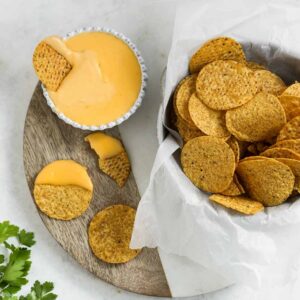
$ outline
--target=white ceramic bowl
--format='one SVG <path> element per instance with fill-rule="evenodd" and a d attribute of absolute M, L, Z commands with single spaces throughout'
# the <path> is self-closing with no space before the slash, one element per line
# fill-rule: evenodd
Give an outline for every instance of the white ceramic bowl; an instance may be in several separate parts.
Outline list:
<path fill-rule="evenodd" d="M 53 112 L 62 120 L 66 123 L 76 128 L 84 130 L 88 130 L 92 131 L 103 130 L 116 126 L 128 119 L 131 115 L 135 113 L 137 109 L 141 104 L 144 97 L 148 77 L 147 70 L 142 57 L 139 51 L 135 45 L 130 39 L 122 34 L 111 29 L 99 27 L 86 27 L 78 30 L 72 31 L 62 38 L 67 39 L 74 36 L 84 32 L 103 32 L 108 33 L 118 38 L 127 44 L 136 56 L 141 68 L 142 79 L 140 91 L 138 96 L 135 102 L 132 106 L 127 112 L 117 119 L 106 124 L 98 125 L 90 125 L 80 124 L 71 119 L 67 117 L 61 112 L 58 111 L 47 90 L 43 84 L 42 85 L 43 94 L 46 99 L 47 103 L 50 107 Z"/>

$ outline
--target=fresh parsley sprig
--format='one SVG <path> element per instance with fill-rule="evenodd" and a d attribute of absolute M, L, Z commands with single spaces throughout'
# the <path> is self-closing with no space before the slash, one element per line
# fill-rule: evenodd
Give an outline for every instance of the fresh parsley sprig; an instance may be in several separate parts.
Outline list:
<path fill-rule="evenodd" d="M 31 288 L 31 291 L 28 295 L 19 297 L 15 295 L 20 291 L 22 287 L 28 283 L 27 276 L 31 266 L 31 262 L 30 258 L 31 252 L 31 247 L 35 244 L 34 235 L 32 232 L 28 232 L 24 230 L 20 230 L 18 226 L 12 225 L 9 221 L 0 222 L 0 252 L 5 254 L 0 254 L 0 300 L 53 300 L 57 298 L 57 295 L 53 294 L 53 283 L 49 282 L 46 282 L 42 284 L 37 280 Z"/>

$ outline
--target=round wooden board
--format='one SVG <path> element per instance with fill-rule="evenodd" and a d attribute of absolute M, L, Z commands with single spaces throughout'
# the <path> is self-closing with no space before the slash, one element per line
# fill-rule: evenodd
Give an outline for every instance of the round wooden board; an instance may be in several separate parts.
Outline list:
<path fill-rule="evenodd" d="M 94 197 L 88 210 L 79 218 L 69 221 L 61 221 L 50 218 L 38 210 L 44 223 L 57 242 L 84 267 L 103 280 L 123 289 L 140 294 L 166 297 L 171 296 L 157 250 L 145 248 L 135 259 L 125 264 L 115 265 L 105 263 L 97 259 L 92 253 L 88 244 L 87 230 L 89 222 L 98 211 L 110 205 L 121 203 L 136 207 L 140 199 L 136 183 L 132 172 L 125 186 L 121 189 L 107 176 L 99 171 L 97 155 L 89 147 L 84 138 L 89 132 L 74 128 L 66 124 L 53 114 L 47 105 L 42 93 L 40 84 L 38 84 L 31 99 L 26 118 L 24 130 L 23 155 L 26 178 L 31 192 L 32 192 L 35 178 L 40 169 L 51 161 L 62 159 L 72 159 L 86 166 L 94 184 Z M 117 127 L 106 131 L 111 135 L 121 138 Z"/>

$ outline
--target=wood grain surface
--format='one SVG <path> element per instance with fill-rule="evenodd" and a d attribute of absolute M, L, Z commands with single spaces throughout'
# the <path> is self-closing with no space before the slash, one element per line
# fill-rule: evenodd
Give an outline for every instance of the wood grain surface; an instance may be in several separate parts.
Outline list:
<path fill-rule="evenodd" d="M 140 294 L 156 296 L 171 296 L 157 250 L 145 248 L 135 259 L 125 264 L 113 265 L 102 262 L 93 255 L 88 245 L 87 230 L 89 222 L 98 211 L 110 205 L 123 203 L 136 208 L 140 197 L 134 177 L 132 173 L 125 186 L 121 190 L 115 182 L 99 170 L 97 156 L 90 148 L 88 143 L 84 142 L 84 138 L 89 132 L 74 128 L 60 120 L 54 115 L 43 97 L 40 84 L 38 84 L 31 99 L 26 118 L 24 130 L 23 155 L 26 178 L 32 194 L 35 177 L 42 167 L 55 160 L 62 159 L 72 159 L 86 166 L 94 184 L 94 197 L 88 210 L 79 218 L 69 221 L 62 221 L 51 219 L 38 210 L 43 222 L 57 242 L 85 268 L 103 280 L 120 288 Z M 118 127 L 105 131 L 109 134 L 120 138 Z"/>

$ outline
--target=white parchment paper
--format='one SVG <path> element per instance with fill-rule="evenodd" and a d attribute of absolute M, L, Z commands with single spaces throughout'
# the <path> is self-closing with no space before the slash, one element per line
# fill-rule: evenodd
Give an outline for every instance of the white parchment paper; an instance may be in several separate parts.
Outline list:
<path fill-rule="evenodd" d="M 131 245 L 133 247 L 159 247 L 164 253 L 184 257 L 193 267 L 195 271 L 183 272 L 184 277 L 174 276 L 169 268 L 166 273 L 173 296 L 188 295 L 189 278 L 203 274 L 197 292 L 201 294 L 218 290 L 231 285 L 233 298 L 226 288 L 227 297 L 221 299 L 265 299 L 270 296 L 274 299 L 300 299 L 300 201 L 289 202 L 277 207 L 269 208 L 254 216 L 245 216 L 233 213 L 208 201 L 208 195 L 195 187 L 183 173 L 178 162 L 178 149 L 181 143 L 168 133 L 158 151 L 148 187 L 139 204 Z M 248 59 L 263 63 L 276 72 L 288 83 L 300 79 L 300 1 L 266 1 L 256 0 L 248 1 L 197 0 L 183 1 L 178 5 L 174 28 L 173 41 L 168 60 L 163 107 L 165 111 L 171 94 L 179 80 L 187 74 L 188 60 L 200 44 L 213 37 L 226 35 L 234 38 L 243 44 Z M 167 114 L 164 113 L 161 123 L 167 125 Z M 183 281 L 185 294 L 180 292 L 180 285 Z M 195 293 L 194 285 L 190 295 Z M 183 271 L 186 265 L 183 259 Z M 173 272 L 182 272 L 178 269 Z"/>

